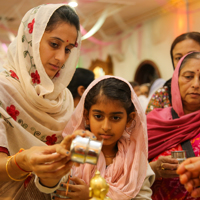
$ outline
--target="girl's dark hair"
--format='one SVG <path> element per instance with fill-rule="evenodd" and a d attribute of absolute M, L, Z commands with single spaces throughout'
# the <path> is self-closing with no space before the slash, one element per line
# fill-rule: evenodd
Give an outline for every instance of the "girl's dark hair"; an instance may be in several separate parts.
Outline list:
<path fill-rule="evenodd" d="M 187 32 L 189 33 L 185 33 L 177 37 L 176 37 L 171 46 L 170 53 L 171 58 L 174 70 L 175 68 L 173 60 L 173 50 L 177 43 L 181 42 L 187 39 L 191 39 L 198 43 L 200 46 L 200 33 L 198 32 Z"/>
<path fill-rule="evenodd" d="M 73 98 L 79 97 L 78 91 L 77 90 L 79 86 L 84 86 L 85 90 L 87 88 L 90 83 L 94 80 L 94 73 L 90 70 L 82 68 L 76 68 L 76 70 L 71 81 L 67 87 L 71 92 L 73 96 Z"/>
<path fill-rule="evenodd" d="M 131 91 L 128 85 L 124 82 L 118 79 L 114 78 L 106 78 L 108 79 L 103 79 L 103 80 L 99 82 L 92 88 L 91 89 L 86 96 L 85 103 L 85 105 L 84 106 L 87 111 L 89 111 L 92 105 L 96 104 L 98 101 L 99 97 L 104 96 L 109 99 L 112 100 L 117 100 L 121 102 L 123 107 L 124 107 L 128 116 L 131 112 L 135 111 L 135 108 L 131 100 Z"/>
<path fill-rule="evenodd" d="M 62 6 L 55 10 L 55 11 L 50 18 L 50 19 L 45 30 L 46 31 L 52 31 L 57 24 L 64 22 L 68 23 L 75 26 L 78 32 L 80 29 L 80 24 L 78 15 L 75 12 L 70 6 Z"/>
<path fill-rule="evenodd" d="M 190 59 L 195 59 L 200 60 L 200 52 L 194 52 L 192 53 L 191 53 L 185 57 L 181 64 L 179 71 L 180 73 L 180 71 Z"/>

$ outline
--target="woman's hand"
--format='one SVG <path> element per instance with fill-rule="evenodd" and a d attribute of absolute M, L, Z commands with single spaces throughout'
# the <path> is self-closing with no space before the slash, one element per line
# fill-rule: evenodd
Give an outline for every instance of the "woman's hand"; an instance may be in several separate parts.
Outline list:
<path fill-rule="evenodd" d="M 93 139 L 97 138 L 89 131 L 77 130 L 79 131 L 76 131 L 71 135 L 66 136 L 63 141 L 59 144 L 54 145 L 50 146 L 35 147 L 31 147 L 31 148 L 22 152 L 16 156 L 17 163 L 21 166 L 20 167 L 26 171 L 32 171 L 40 178 L 40 182 L 44 185 L 49 187 L 53 187 L 58 183 L 61 178 L 69 172 L 73 164 L 73 162 L 69 159 L 71 159 L 70 154 L 70 148 L 72 140 L 78 135 L 82 136 L 83 137 L 87 136 L 92 138 Z"/>
<path fill-rule="evenodd" d="M 178 161 L 176 159 L 172 159 L 171 156 L 160 156 L 157 161 L 154 161 L 150 163 L 150 165 L 152 169 L 156 175 L 156 178 L 171 178 L 178 177 L 177 172 L 176 174 L 176 170 L 178 166 Z"/>
<path fill-rule="evenodd" d="M 194 197 L 200 197 L 200 188 L 195 188 L 200 186 L 200 157 L 195 157 L 193 158 L 189 158 L 185 160 L 185 161 L 180 164 L 177 170 L 177 174 L 181 175 L 180 176 L 180 181 L 185 187 L 188 192 L 191 192 L 191 196 Z"/>
<path fill-rule="evenodd" d="M 61 155 L 56 153 L 56 148 L 58 148 L 58 145 L 51 145 L 53 146 L 32 147 L 29 149 L 24 151 L 17 155 L 16 159 L 19 164 L 21 168 L 27 171 L 32 171 L 40 178 L 40 182 L 44 185 L 50 187 L 52 187 L 56 185 L 63 176 L 69 172 L 73 164 L 73 163 L 70 159 L 70 153 L 65 155 Z"/>
<path fill-rule="evenodd" d="M 71 200 L 88 200 L 89 198 L 89 187 L 83 180 L 76 177 L 73 177 L 69 179 L 74 182 L 77 185 L 71 184 L 69 184 L 68 188 L 68 192 L 66 196 L 66 189 L 65 191 L 61 190 L 57 190 L 56 193 L 58 195 L 64 196 L 69 198 L 66 199 Z M 61 200 L 65 198 L 57 197 L 55 195 L 54 199 L 57 200 Z M 65 188 L 68 186 L 66 186 L 67 184 L 66 183 L 62 183 L 63 187 Z"/>

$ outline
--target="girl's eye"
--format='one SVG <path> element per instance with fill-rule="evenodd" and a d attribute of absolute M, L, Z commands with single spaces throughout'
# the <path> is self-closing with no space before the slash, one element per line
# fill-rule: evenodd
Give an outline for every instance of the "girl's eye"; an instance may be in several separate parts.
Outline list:
<path fill-rule="evenodd" d="M 67 48 L 65 48 L 65 53 L 67 54 L 71 53 L 71 50 Z"/>
<path fill-rule="evenodd" d="M 117 116 L 113 116 L 113 120 L 116 121 L 120 120 L 121 118 Z"/>
<path fill-rule="evenodd" d="M 102 118 L 102 116 L 100 115 L 94 115 L 95 118 L 98 119 L 98 120 Z"/>

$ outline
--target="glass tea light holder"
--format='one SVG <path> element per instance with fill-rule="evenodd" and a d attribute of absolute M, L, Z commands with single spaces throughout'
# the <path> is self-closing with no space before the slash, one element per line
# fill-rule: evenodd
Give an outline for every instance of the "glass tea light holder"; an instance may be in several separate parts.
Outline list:
<path fill-rule="evenodd" d="M 185 159 L 186 161 L 186 151 L 184 150 L 180 151 L 172 151 L 171 153 L 171 157 L 177 159 L 179 164 L 183 162 Z"/>
<path fill-rule="evenodd" d="M 96 165 L 101 151 L 103 141 L 92 140 L 88 137 L 75 136 L 77 137 L 72 141 L 70 149 L 71 155 L 71 160 L 75 162 L 82 163 L 87 163 L 91 164 Z"/>

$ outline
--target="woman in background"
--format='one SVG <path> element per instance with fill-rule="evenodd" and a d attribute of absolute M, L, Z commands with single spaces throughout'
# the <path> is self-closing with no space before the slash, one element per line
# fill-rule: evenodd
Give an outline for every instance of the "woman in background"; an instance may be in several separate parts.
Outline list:
<path fill-rule="evenodd" d="M 179 60 L 185 55 L 190 52 L 196 51 L 200 51 L 200 33 L 198 32 L 187 32 L 189 33 L 185 33 L 177 37 L 173 42 L 171 46 L 170 53 L 171 58 L 173 67 L 175 69 Z M 163 86 L 163 87 L 157 90 L 153 95 L 150 100 L 146 109 L 146 114 L 147 114 L 156 108 L 162 108 L 169 107 L 172 105 L 171 88 L 171 79 L 169 79 Z"/>

